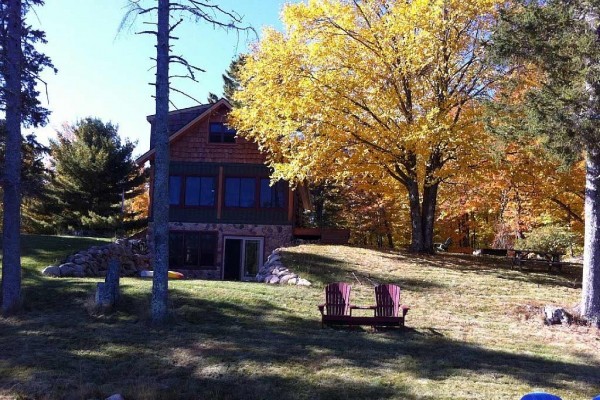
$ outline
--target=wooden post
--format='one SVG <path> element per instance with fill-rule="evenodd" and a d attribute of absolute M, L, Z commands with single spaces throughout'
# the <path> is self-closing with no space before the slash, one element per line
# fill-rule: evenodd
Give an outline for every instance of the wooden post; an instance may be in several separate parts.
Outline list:
<path fill-rule="evenodd" d="M 294 214 L 294 190 L 293 192 L 291 188 L 288 188 L 288 222 L 293 222 Z"/>
<path fill-rule="evenodd" d="M 111 259 L 108 264 L 108 269 L 105 282 L 107 287 L 108 292 L 113 305 L 117 303 L 119 299 L 120 295 L 119 291 L 120 273 L 120 262 L 115 259 Z"/>
<path fill-rule="evenodd" d="M 113 308 L 118 302 L 120 296 L 119 289 L 119 284 L 120 262 L 115 259 L 110 259 L 108 267 L 108 271 L 104 282 L 97 284 L 95 299 L 96 306 L 104 310 Z"/>
<path fill-rule="evenodd" d="M 220 166 L 219 168 L 217 196 L 217 219 L 221 219 L 222 212 L 223 194 L 224 181 L 223 172 L 223 166 Z"/>

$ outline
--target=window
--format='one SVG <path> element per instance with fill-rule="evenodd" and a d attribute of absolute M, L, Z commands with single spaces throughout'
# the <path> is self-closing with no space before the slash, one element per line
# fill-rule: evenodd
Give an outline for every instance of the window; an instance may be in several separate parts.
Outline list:
<path fill-rule="evenodd" d="M 285 186 L 283 181 L 278 181 L 272 186 L 270 186 L 270 179 L 266 178 L 260 178 L 260 207 L 267 208 L 284 208 L 285 194 Z"/>
<path fill-rule="evenodd" d="M 225 207 L 241 207 L 248 208 L 255 207 L 255 202 L 256 180 L 253 178 L 225 178 Z"/>
<path fill-rule="evenodd" d="M 169 267 L 183 269 L 199 269 L 203 267 L 214 267 L 216 258 L 217 234 L 212 232 L 169 232 Z"/>
<path fill-rule="evenodd" d="M 182 180 L 180 176 L 169 176 L 169 205 L 181 205 L 181 184 Z"/>
<path fill-rule="evenodd" d="M 215 206 L 215 177 L 185 177 L 185 206 Z"/>
<path fill-rule="evenodd" d="M 235 143 L 235 138 L 236 132 L 234 129 L 227 127 L 224 123 L 218 122 L 210 123 L 209 128 L 209 141 L 212 143 Z"/>

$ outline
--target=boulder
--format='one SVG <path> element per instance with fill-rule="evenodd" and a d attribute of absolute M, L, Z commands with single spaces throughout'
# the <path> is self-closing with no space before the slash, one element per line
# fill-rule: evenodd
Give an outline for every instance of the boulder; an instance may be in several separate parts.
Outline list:
<path fill-rule="evenodd" d="M 61 277 L 71 277 L 75 276 L 75 267 L 78 265 L 71 262 L 69 262 L 59 266 L 60 274 Z"/>
<path fill-rule="evenodd" d="M 271 284 L 275 284 L 279 283 L 279 278 L 276 276 L 272 275 L 271 278 L 268 283 Z"/>
<path fill-rule="evenodd" d="M 60 270 L 59 266 L 47 266 L 42 272 L 42 274 L 45 276 L 60 277 Z"/>
<path fill-rule="evenodd" d="M 311 286 L 311 284 L 308 280 L 301 278 L 299 280 L 298 278 L 297 285 L 300 286 Z"/>
<path fill-rule="evenodd" d="M 290 279 L 297 278 L 297 275 L 293 274 L 287 274 L 281 277 L 279 283 L 282 284 L 286 284 Z"/>
<path fill-rule="evenodd" d="M 570 324 L 574 317 L 563 308 L 552 306 L 545 306 L 543 310 L 544 314 L 544 321 L 547 325 L 560 324 Z"/>
<path fill-rule="evenodd" d="M 268 257 L 267 261 L 269 262 L 273 262 L 280 261 L 281 259 L 280 255 L 277 253 L 273 253 Z"/>

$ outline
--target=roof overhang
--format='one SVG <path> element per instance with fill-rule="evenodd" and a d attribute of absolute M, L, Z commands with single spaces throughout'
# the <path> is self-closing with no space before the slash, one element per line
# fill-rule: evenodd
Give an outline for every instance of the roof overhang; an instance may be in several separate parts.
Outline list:
<path fill-rule="evenodd" d="M 222 98 L 201 114 L 169 137 L 169 143 L 177 139 L 182 136 L 187 132 L 189 128 L 201 120 L 209 115 L 220 107 L 224 106 L 231 110 L 232 106 L 226 99 Z M 155 149 L 153 148 L 147 152 L 142 155 L 136 159 L 136 163 L 141 166 L 142 165 L 153 157 L 155 153 Z M 152 120 L 152 115 L 146 118 L 150 123 Z"/>

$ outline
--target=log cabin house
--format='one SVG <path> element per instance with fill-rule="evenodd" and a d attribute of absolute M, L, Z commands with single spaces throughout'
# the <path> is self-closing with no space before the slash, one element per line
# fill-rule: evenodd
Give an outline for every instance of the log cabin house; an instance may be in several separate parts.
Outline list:
<path fill-rule="evenodd" d="M 266 258 L 274 249 L 287 244 L 291 241 L 296 205 L 295 198 L 287 183 L 282 181 L 270 186 L 269 170 L 265 165 L 265 156 L 260 153 L 256 144 L 236 136 L 236 132 L 227 126 L 226 119 L 231 107 L 227 100 L 223 99 L 217 102 L 170 112 L 169 117 L 170 168 L 169 187 L 170 208 L 169 213 L 169 268 L 184 272 L 187 276 L 207 279 L 248 280 L 253 279 Z M 154 152 L 152 148 L 136 160 L 140 166 L 150 161 L 152 180 Z M 151 125 L 155 116 L 148 116 L 147 120 Z M 150 211 L 154 199 L 150 191 Z"/>

